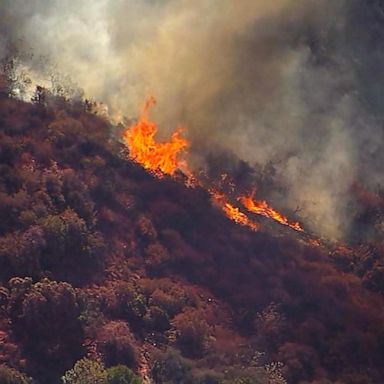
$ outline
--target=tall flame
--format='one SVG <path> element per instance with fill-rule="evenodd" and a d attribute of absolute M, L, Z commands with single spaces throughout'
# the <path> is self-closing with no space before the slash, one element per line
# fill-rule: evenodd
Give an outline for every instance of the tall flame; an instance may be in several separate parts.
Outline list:
<path fill-rule="evenodd" d="M 290 222 L 287 217 L 284 216 L 276 210 L 269 206 L 267 202 L 262 200 L 260 201 L 254 200 L 252 196 L 241 196 L 237 199 L 251 212 L 272 219 L 283 225 L 289 226 L 291 228 L 297 231 L 302 232 L 304 231 L 300 224 L 297 222 Z"/>
<path fill-rule="evenodd" d="M 148 111 L 156 102 L 153 96 L 146 101 L 137 123 L 125 130 L 122 138 L 129 149 L 129 157 L 133 160 L 139 163 L 146 169 L 160 177 L 165 174 L 172 175 L 179 169 L 186 169 L 186 164 L 180 158 L 180 154 L 188 148 L 189 144 L 187 140 L 181 137 L 181 128 L 177 129 L 172 135 L 170 141 L 162 143 L 156 142 L 155 137 L 158 129 L 156 123 L 150 121 L 148 115 Z"/>
<path fill-rule="evenodd" d="M 154 98 L 150 97 L 145 103 L 137 123 L 127 128 L 123 135 L 124 142 L 129 149 L 129 157 L 160 178 L 166 175 L 173 176 L 177 170 L 181 170 L 188 178 L 187 183 L 204 188 L 206 183 L 197 180 L 189 170 L 186 162 L 180 159 L 180 155 L 189 147 L 189 142 L 181 136 L 182 129 L 178 128 L 172 135 L 170 141 L 161 143 L 156 142 L 155 137 L 158 129 L 156 123 L 150 121 L 148 114 L 149 110 L 156 102 Z M 238 224 L 249 228 L 255 231 L 259 229 L 259 224 L 250 219 L 248 216 L 230 202 L 230 198 L 226 196 L 224 192 L 219 192 L 216 188 L 208 187 L 207 190 L 210 194 L 214 202 L 222 209 L 226 216 Z M 253 197 L 241 196 L 236 200 L 241 202 L 250 212 L 270 218 L 297 231 L 304 232 L 299 223 L 295 222 L 291 222 L 284 216 L 274 209 L 270 207 L 266 201 L 259 201 L 253 200 Z M 229 180 L 229 185 L 232 192 L 235 192 L 236 186 Z M 228 175 L 222 175 L 222 182 L 228 182 Z"/>

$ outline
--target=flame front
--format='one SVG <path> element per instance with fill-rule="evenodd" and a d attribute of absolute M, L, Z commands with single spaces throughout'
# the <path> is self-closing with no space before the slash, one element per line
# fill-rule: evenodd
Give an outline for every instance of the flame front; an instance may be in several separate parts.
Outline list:
<path fill-rule="evenodd" d="M 189 147 L 188 141 L 181 136 L 181 129 L 177 129 L 172 135 L 170 141 L 162 143 L 156 142 L 155 137 L 158 129 L 156 123 L 150 121 L 148 114 L 149 110 L 156 102 L 154 98 L 150 97 L 146 102 L 143 108 L 137 123 L 126 129 L 123 135 L 124 144 L 129 148 L 129 157 L 160 178 L 166 175 L 173 176 L 177 170 L 181 170 L 188 177 L 187 184 L 196 186 L 198 185 L 207 190 L 210 194 L 214 202 L 222 209 L 226 216 L 238 224 L 249 228 L 255 231 L 259 229 L 259 224 L 251 219 L 237 207 L 230 202 L 231 199 L 222 192 L 211 186 L 207 187 L 205 183 L 196 179 L 189 170 L 186 162 L 180 159 L 180 155 Z M 242 196 L 237 199 L 251 212 L 272 219 L 297 231 L 304 232 L 299 223 L 295 222 L 291 222 L 284 216 L 274 209 L 270 207 L 266 201 L 257 201 L 250 197 Z M 232 193 L 235 192 L 236 186 L 228 179 L 228 175 L 222 175 L 222 182 L 228 182 Z"/>
<path fill-rule="evenodd" d="M 248 227 L 256 232 L 259 228 L 259 224 L 249 219 L 247 215 L 241 212 L 238 208 L 234 206 L 226 199 L 225 195 L 217 192 L 213 190 L 209 190 L 210 195 L 211 193 L 212 198 L 217 205 L 222 209 L 226 216 L 238 224 L 244 226 Z"/>
<path fill-rule="evenodd" d="M 300 224 L 297 222 L 290 222 L 287 217 L 284 216 L 276 210 L 269 206 L 267 202 L 262 200 L 262 201 L 253 200 L 252 196 L 242 196 L 237 199 L 251 212 L 272 219 L 283 225 L 289 226 L 291 228 L 297 231 L 302 232 L 304 231 Z"/>
<path fill-rule="evenodd" d="M 187 169 L 184 161 L 180 160 L 180 156 L 189 146 L 188 141 L 181 137 L 181 129 L 177 129 L 172 135 L 170 141 L 162 143 L 155 142 L 155 136 L 158 130 L 157 125 L 149 120 L 148 115 L 149 108 L 153 106 L 156 102 L 154 98 L 150 97 L 146 102 L 137 123 L 125 130 L 123 137 L 125 143 L 129 149 L 129 157 L 133 160 L 140 164 L 146 169 L 160 177 L 165 174 L 172 175 L 179 169 Z"/>

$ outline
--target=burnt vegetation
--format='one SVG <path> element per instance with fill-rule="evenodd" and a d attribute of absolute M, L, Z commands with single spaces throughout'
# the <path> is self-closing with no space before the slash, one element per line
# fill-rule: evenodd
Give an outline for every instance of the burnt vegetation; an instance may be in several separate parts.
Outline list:
<path fill-rule="evenodd" d="M 0 379 L 3 383 L 141 383 L 149 376 L 154 383 L 202 384 L 251 383 L 330 383 L 372 384 L 381 382 L 384 375 L 384 315 L 382 311 L 384 286 L 383 252 L 378 244 L 330 252 L 323 248 L 306 245 L 294 236 L 275 237 L 267 233 L 254 233 L 229 221 L 212 204 L 207 193 L 199 188 L 189 188 L 169 178 L 158 180 L 127 159 L 124 147 L 112 137 L 113 127 L 88 111 L 89 104 L 68 102 L 62 97 L 53 97 L 38 89 L 32 104 L 8 98 L 4 79 L 0 103 Z"/>

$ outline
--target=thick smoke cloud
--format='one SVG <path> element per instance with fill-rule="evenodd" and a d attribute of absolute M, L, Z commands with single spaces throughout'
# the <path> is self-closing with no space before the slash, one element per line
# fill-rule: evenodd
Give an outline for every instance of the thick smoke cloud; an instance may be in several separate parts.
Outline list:
<path fill-rule="evenodd" d="M 383 58 L 369 55 L 371 36 L 363 15 L 369 19 L 375 10 L 367 11 L 367 2 L 336 0 L 243 0 L 235 2 L 231 0 L 169 0 L 165 1 L 149 0 L 51 0 L 3 0 L 0 5 L 0 51 L 5 55 L 10 46 L 21 43 L 35 54 L 24 62 L 40 77 L 44 77 L 42 62 L 63 74 L 68 74 L 84 91 L 86 95 L 106 103 L 112 115 L 133 117 L 147 95 L 152 94 L 158 98 L 158 106 L 153 113 L 165 135 L 179 123 L 187 128 L 195 160 L 216 148 L 231 151 L 251 164 L 272 162 L 278 165 L 277 176 L 286 187 L 285 203 L 288 208 L 300 207 L 301 218 L 308 227 L 329 238 L 341 238 L 348 233 L 349 219 L 356 208 L 350 193 L 351 183 L 361 179 L 372 184 L 381 182 L 382 144 L 379 93 L 369 73 L 373 61 L 381 62 Z M 276 193 L 270 197 L 281 206 L 280 195 Z M 355 40 L 359 30 L 365 31 L 360 40 Z M 377 11 L 381 2 L 373 1 Z"/>

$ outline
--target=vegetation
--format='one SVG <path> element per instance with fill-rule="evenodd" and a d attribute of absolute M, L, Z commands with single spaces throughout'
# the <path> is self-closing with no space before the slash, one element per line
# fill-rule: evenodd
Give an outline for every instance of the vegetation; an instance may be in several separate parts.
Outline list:
<path fill-rule="evenodd" d="M 107 384 L 107 374 L 103 366 L 97 362 L 85 358 L 80 360 L 75 364 L 74 368 L 66 372 L 62 379 L 63 384 Z"/>
<path fill-rule="evenodd" d="M 110 384 L 141 384 L 141 380 L 134 374 L 132 370 L 131 370 L 127 367 L 123 365 L 118 365 L 107 369 L 107 383 Z"/>
<path fill-rule="evenodd" d="M 330 253 L 324 248 L 304 245 L 289 233 L 277 238 L 266 232 L 254 233 L 229 221 L 213 207 L 206 192 L 198 188 L 190 189 L 168 178 L 158 180 L 127 160 L 124 148 L 111 136 L 118 135 L 118 130 L 88 111 L 87 104 L 69 102 L 40 90 L 31 104 L 8 98 L 5 92 L 0 93 L 0 310 L 0 383 L 29 384 L 29 375 L 39 384 L 128 384 L 140 384 L 143 375 L 151 376 L 155 383 L 166 384 L 329 383 L 380 383 L 384 374 L 384 330 L 382 270 L 383 249 L 377 243 L 366 251 L 358 247 Z"/>
<path fill-rule="evenodd" d="M 28 378 L 23 374 L 14 369 L 10 368 L 6 366 L 0 365 L 0 383 L 5 384 L 30 384 L 31 382 L 29 378 Z"/>
<path fill-rule="evenodd" d="M 77 361 L 73 368 L 67 371 L 62 378 L 62 383 L 65 384 L 141 384 L 141 381 L 137 375 L 135 375 L 133 371 L 124 365 L 119 365 L 106 369 L 105 369 L 103 365 L 96 361 L 91 360 L 87 358 L 80 359 L 82 360 Z"/>

